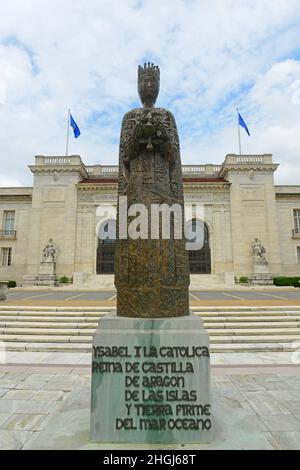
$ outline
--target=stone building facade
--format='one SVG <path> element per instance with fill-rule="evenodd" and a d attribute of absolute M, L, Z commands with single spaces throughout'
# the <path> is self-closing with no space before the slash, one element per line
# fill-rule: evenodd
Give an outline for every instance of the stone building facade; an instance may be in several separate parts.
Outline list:
<path fill-rule="evenodd" d="M 67 157 L 36 156 L 34 165 L 29 167 L 33 175 L 33 187 L 15 188 L 0 188 L 0 268 L 0 280 L 15 280 L 20 285 L 38 284 L 39 271 L 44 247 L 52 238 L 56 249 L 56 273 L 58 278 L 65 276 L 72 277 L 75 285 L 99 288 L 113 285 L 114 242 L 98 240 L 97 234 L 101 228 L 106 227 L 115 220 L 111 210 L 117 205 L 117 184 L 118 166 L 85 165 L 79 156 L 74 155 Z M 240 155 L 229 154 L 221 165 L 183 165 L 185 205 L 197 204 L 201 211 L 190 217 L 189 223 L 201 223 L 206 240 L 202 249 L 190 253 L 191 286 L 199 288 L 217 283 L 233 284 L 234 280 L 242 276 L 250 276 L 254 273 L 251 245 L 257 237 L 265 248 L 269 274 L 278 275 L 300 275 L 300 186 L 274 186 L 274 175 L 279 164 L 273 163 L 272 155 Z"/>

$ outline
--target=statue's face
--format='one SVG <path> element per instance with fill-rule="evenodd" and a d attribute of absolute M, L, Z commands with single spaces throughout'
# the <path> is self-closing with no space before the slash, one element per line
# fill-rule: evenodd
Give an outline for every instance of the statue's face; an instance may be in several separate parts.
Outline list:
<path fill-rule="evenodd" d="M 138 87 L 139 94 L 142 104 L 146 107 L 153 107 L 157 98 L 159 91 L 159 84 L 157 78 L 152 74 L 148 74 L 139 78 Z"/>

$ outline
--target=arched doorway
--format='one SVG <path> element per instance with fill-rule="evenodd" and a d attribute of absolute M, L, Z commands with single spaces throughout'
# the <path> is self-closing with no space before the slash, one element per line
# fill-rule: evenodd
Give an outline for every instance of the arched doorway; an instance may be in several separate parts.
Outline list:
<path fill-rule="evenodd" d="M 189 242 L 193 242 L 196 230 L 199 230 L 202 235 L 203 245 L 200 249 L 194 250 L 189 250 L 189 268 L 190 274 L 211 274 L 211 253 L 209 239 L 209 230 L 207 225 L 203 221 L 194 219 L 187 222 L 187 239 Z M 97 256 L 97 263 L 96 270 L 97 274 L 114 274 L 115 264 L 116 220 L 112 219 L 106 221 L 100 226 L 101 238 L 98 239 Z M 105 233 L 108 236 L 105 238 Z"/>
<path fill-rule="evenodd" d="M 211 274 L 211 252 L 209 242 L 209 233 L 208 226 L 204 222 L 200 220 L 192 219 L 187 224 L 187 235 L 186 237 L 189 242 L 193 242 L 195 239 L 195 235 L 196 229 L 201 235 L 202 245 L 200 249 L 193 250 L 189 250 L 189 268 L 190 274 Z"/>
<path fill-rule="evenodd" d="M 98 236 L 97 256 L 96 269 L 96 274 L 114 274 L 115 270 L 115 259 L 116 225 L 116 220 L 112 219 L 106 221 L 99 227 Z"/>

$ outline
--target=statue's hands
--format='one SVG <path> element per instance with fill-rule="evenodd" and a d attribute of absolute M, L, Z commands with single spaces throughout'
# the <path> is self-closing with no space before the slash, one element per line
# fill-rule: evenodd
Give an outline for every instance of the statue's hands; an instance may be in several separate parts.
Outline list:
<path fill-rule="evenodd" d="M 165 141 L 168 140 L 168 135 L 165 126 L 160 122 L 159 121 L 156 130 L 156 134 L 158 138 L 160 138 Z"/>
<path fill-rule="evenodd" d="M 151 152 L 155 147 L 165 146 L 170 140 L 167 130 L 161 118 L 154 113 L 150 113 L 144 114 L 135 118 L 131 120 L 131 125 L 129 141 L 130 152 L 130 159 L 132 159 L 134 154 L 139 147 L 142 150 L 146 149 Z M 135 148 L 134 152 L 131 151 Z"/>
<path fill-rule="evenodd" d="M 142 126 L 140 122 L 135 122 L 135 126 L 134 124 L 132 131 L 132 135 L 133 139 L 137 139 L 141 137 L 143 134 Z"/>

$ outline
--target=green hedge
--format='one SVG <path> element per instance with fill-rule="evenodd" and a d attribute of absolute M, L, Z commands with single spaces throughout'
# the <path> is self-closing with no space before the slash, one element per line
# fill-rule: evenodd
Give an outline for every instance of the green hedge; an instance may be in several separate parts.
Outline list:
<path fill-rule="evenodd" d="M 249 282 L 249 278 L 245 276 L 242 276 L 241 278 L 240 276 L 239 283 L 247 283 Z"/>
<path fill-rule="evenodd" d="M 7 287 L 10 288 L 15 288 L 17 284 L 16 281 L 15 281 L 9 280 L 11 281 L 8 281 Z"/>
<path fill-rule="evenodd" d="M 300 277 L 275 277 L 274 280 L 274 285 L 279 286 L 298 286 L 300 281 Z"/>

